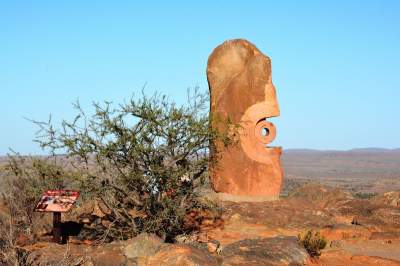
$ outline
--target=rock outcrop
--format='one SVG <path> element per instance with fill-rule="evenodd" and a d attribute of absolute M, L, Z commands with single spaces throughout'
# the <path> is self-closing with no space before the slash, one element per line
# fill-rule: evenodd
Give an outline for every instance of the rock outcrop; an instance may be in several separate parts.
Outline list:
<path fill-rule="evenodd" d="M 79 242 L 77 238 L 72 238 L 68 246 L 41 242 L 34 245 L 21 247 L 21 253 L 27 254 L 27 265 L 52 265 L 62 262 L 67 265 L 139 265 L 143 266 L 154 265 L 301 265 L 361 265 L 400 265 L 400 226 L 399 222 L 400 208 L 372 199 L 353 199 L 348 193 L 344 193 L 333 188 L 314 185 L 308 185 L 297 189 L 287 198 L 270 202 L 220 202 L 220 207 L 224 209 L 223 226 L 213 227 L 201 227 L 198 234 L 177 238 L 178 244 L 165 243 L 155 235 L 144 233 L 132 239 L 124 241 L 116 241 L 96 246 L 89 242 Z M 319 259 L 310 259 L 304 249 L 298 245 L 296 235 L 310 229 L 318 231 L 329 241 Z"/>

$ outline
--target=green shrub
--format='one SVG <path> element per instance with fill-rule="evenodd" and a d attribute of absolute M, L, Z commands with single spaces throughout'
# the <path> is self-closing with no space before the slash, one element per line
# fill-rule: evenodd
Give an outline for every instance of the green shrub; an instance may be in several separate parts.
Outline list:
<path fill-rule="evenodd" d="M 109 103 L 100 104 L 94 103 L 94 115 L 87 115 L 77 102 L 74 106 L 77 111 L 76 118 L 72 121 L 63 121 L 60 126 L 54 126 L 51 121 L 43 122 L 33 121 L 41 128 L 36 140 L 42 148 L 48 149 L 52 157 L 66 156 L 80 176 L 77 184 L 83 197 L 99 199 L 111 212 L 107 217 L 110 222 L 108 228 L 104 228 L 99 231 L 108 235 L 103 237 L 109 239 L 124 239 L 132 237 L 142 232 L 154 233 L 171 242 L 178 234 L 189 233 L 197 228 L 185 224 L 187 213 L 193 210 L 209 209 L 214 207 L 205 204 L 198 199 L 196 192 L 207 178 L 208 167 L 211 159 L 209 153 L 211 140 L 220 139 L 226 146 L 234 143 L 231 133 L 221 134 L 211 129 L 209 122 L 208 105 L 208 94 L 201 94 L 196 91 L 188 96 L 188 104 L 179 106 L 164 96 L 156 94 L 150 98 L 144 95 L 138 99 L 133 98 L 126 103 L 116 106 Z M 31 188 L 29 201 L 39 196 L 38 191 L 42 192 L 44 186 L 36 186 L 30 178 L 26 189 Z M 58 179 L 58 173 L 50 173 L 54 182 Z M 41 177 L 36 172 L 35 177 Z"/>
<path fill-rule="evenodd" d="M 327 243 L 326 239 L 320 235 L 319 231 L 315 232 L 313 230 L 309 230 L 303 234 L 299 234 L 298 237 L 298 241 L 300 245 L 304 247 L 311 257 L 317 257 L 321 255 L 320 251 L 326 247 Z"/>
<path fill-rule="evenodd" d="M 370 192 L 358 192 L 353 194 L 354 198 L 359 199 L 370 199 L 376 196 L 377 194 L 378 193 Z"/>
<path fill-rule="evenodd" d="M 4 206 L 3 217 L 1 223 L 5 221 L 12 220 L 12 230 L 14 235 L 18 235 L 22 234 L 31 238 L 35 238 L 36 233 L 42 229 L 44 214 L 35 212 L 34 209 L 37 203 L 44 191 L 54 189 L 80 189 L 82 176 L 78 171 L 68 170 L 62 166 L 57 158 L 35 157 L 22 156 L 15 154 L 9 156 L 9 161 L 3 172 L 5 184 L 2 193 L 1 202 Z"/>

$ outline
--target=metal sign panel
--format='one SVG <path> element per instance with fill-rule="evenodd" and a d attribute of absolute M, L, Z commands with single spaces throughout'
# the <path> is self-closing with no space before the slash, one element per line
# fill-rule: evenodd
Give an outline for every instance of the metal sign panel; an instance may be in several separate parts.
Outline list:
<path fill-rule="evenodd" d="M 39 202 L 35 208 L 35 211 L 44 212 L 68 212 L 76 201 L 79 196 L 79 191 L 65 190 L 47 190 L 42 196 Z"/>

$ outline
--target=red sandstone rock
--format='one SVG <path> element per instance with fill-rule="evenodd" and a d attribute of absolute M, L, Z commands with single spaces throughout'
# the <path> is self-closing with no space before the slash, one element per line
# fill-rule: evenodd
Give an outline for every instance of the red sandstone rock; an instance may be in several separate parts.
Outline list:
<path fill-rule="evenodd" d="M 305 249 L 298 244 L 296 237 L 286 237 L 280 236 L 275 238 L 255 239 L 247 239 L 233 243 L 227 246 L 222 250 L 221 255 L 223 258 L 223 265 L 269 265 L 274 266 L 303 265 L 309 257 Z"/>
<path fill-rule="evenodd" d="M 33 266 L 58 265 L 85 265 L 108 266 L 112 265 L 119 266 L 124 266 L 128 264 L 128 260 L 124 255 L 119 244 L 115 243 L 99 246 L 77 245 L 72 244 L 70 245 L 61 245 L 53 243 L 38 243 L 34 245 L 25 247 L 22 249 L 27 255 L 26 261 L 24 265 Z"/>
<path fill-rule="evenodd" d="M 197 265 L 212 266 L 220 265 L 217 260 L 206 251 L 202 250 L 186 245 L 169 245 L 165 246 L 153 256 L 152 256 L 146 261 L 146 265 L 158 265 L 169 266 L 182 265 L 193 266 Z"/>
<path fill-rule="evenodd" d="M 313 265 L 330 266 L 344 265 L 355 266 L 399 266 L 400 262 L 388 259 L 378 257 L 370 256 L 351 255 L 350 253 L 339 250 L 331 250 L 333 251 L 323 252 L 319 259 L 312 260 L 310 259 L 306 265 L 313 266 Z"/>
<path fill-rule="evenodd" d="M 209 57 L 207 69 L 207 76 L 210 88 L 211 100 L 211 125 L 221 132 L 230 132 L 226 122 L 228 118 L 234 125 L 239 125 L 239 143 L 226 147 L 221 143 L 215 140 L 213 152 L 218 158 L 211 167 L 211 180 L 215 191 L 231 195 L 250 196 L 268 199 L 279 197 L 283 175 L 280 162 L 281 148 L 265 146 L 274 140 L 276 132 L 274 125 L 266 120 L 267 118 L 279 116 L 279 108 L 274 87 L 271 77 L 271 60 L 263 54 L 252 44 L 245 40 L 230 40 L 217 47 Z M 253 200 L 247 197 L 245 201 Z M 263 135 L 263 131 L 268 133 Z"/>

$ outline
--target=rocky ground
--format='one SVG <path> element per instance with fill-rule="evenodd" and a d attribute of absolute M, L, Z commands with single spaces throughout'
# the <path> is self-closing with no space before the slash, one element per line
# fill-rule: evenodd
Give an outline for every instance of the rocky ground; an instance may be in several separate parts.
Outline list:
<path fill-rule="evenodd" d="M 25 257 L 27 265 L 375 265 L 400 265 L 400 192 L 388 192 L 369 199 L 356 199 L 349 193 L 336 189 L 313 184 L 308 184 L 291 192 L 288 196 L 277 201 L 252 203 L 218 202 L 224 213 L 219 221 L 205 219 L 199 232 L 191 236 L 183 236 L 177 239 L 177 243 L 171 244 L 164 243 L 156 236 L 143 234 L 131 240 L 108 243 L 93 243 L 78 237 L 72 237 L 68 245 L 61 245 L 50 243 L 50 237 L 43 236 L 40 242 L 33 245 L 20 245 L 20 254 Z M 298 244 L 297 235 L 309 229 L 318 230 L 329 242 L 319 258 L 310 258 L 305 249 Z M 203 195 L 210 200 L 217 201 L 216 195 L 210 192 Z M 101 207 L 93 206 L 90 211 L 101 215 Z"/>

